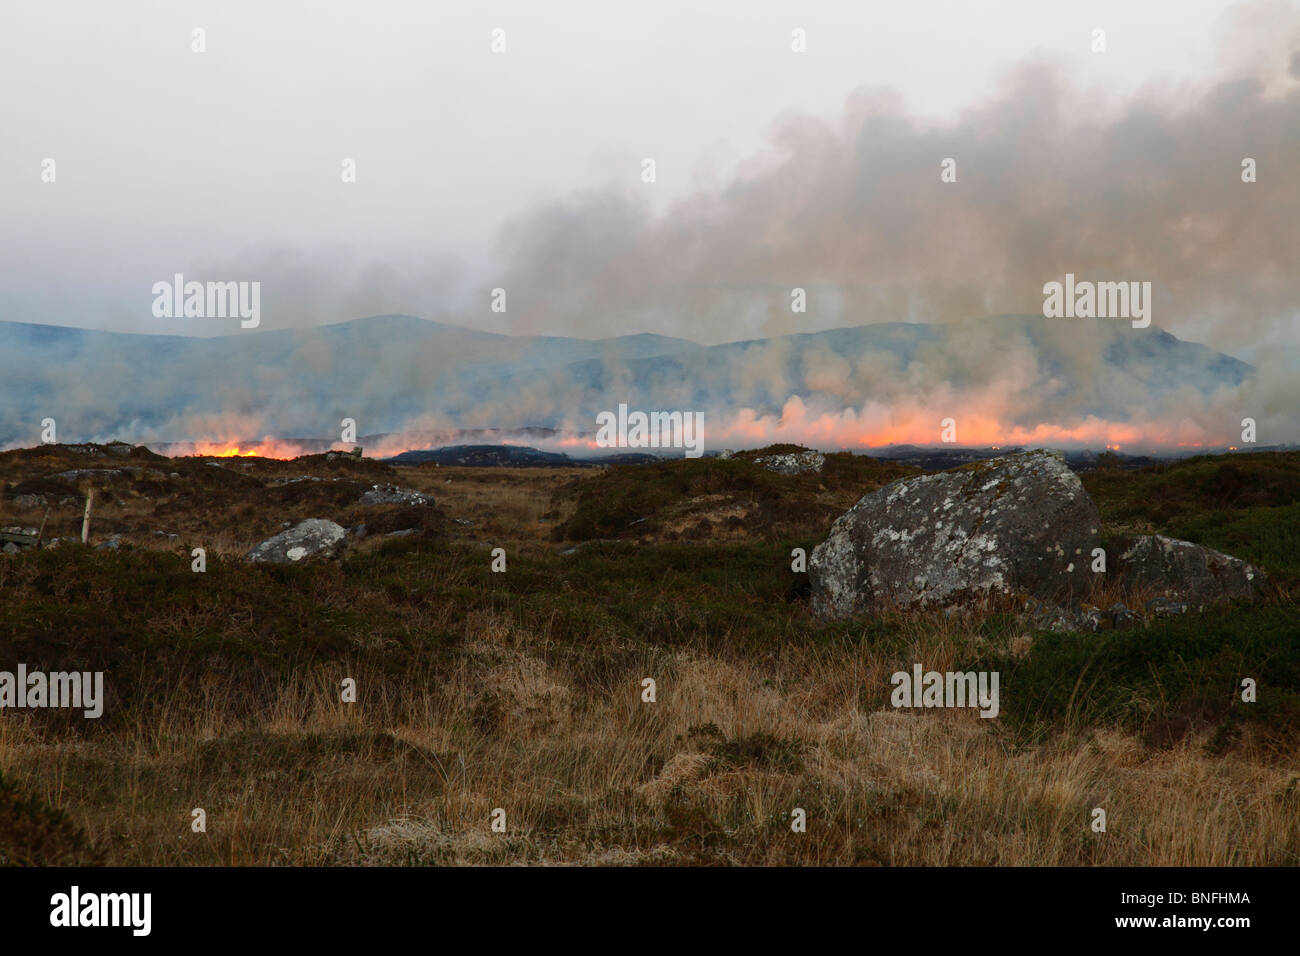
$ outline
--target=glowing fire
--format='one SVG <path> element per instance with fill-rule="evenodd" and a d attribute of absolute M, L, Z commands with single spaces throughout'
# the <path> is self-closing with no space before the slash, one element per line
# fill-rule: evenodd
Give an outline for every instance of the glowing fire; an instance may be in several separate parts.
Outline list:
<path fill-rule="evenodd" d="M 775 443 L 791 443 L 824 450 L 836 449 L 862 451 L 894 445 L 943 446 L 943 421 L 955 419 L 955 447 L 1004 449 L 1012 447 L 1101 448 L 1114 452 L 1190 450 L 1228 446 L 1230 438 L 1194 419 L 1114 421 L 1088 416 L 1064 423 L 1013 424 L 1003 402 L 946 394 L 927 403 L 867 404 L 861 407 L 829 411 L 809 407 L 798 396 L 788 399 L 778 414 L 762 414 L 749 408 L 727 415 L 704 411 L 704 445 L 709 450 L 759 448 Z M 259 441 L 240 438 L 167 445 L 166 454 L 233 458 L 258 457 L 285 460 L 325 451 L 325 443 L 282 440 L 265 434 Z M 364 448 L 367 458 L 387 458 L 409 451 L 441 447 L 461 441 L 457 429 L 443 421 L 416 420 L 403 431 L 371 439 Z M 594 421 L 571 421 L 557 433 L 544 438 L 504 434 L 494 443 L 527 445 L 578 456 L 636 449 L 600 447 L 595 440 Z M 212 427 L 211 433 L 229 436 L 259 434 L 261 422 L 224 420 L 202 423 Z M 672 456 L 672 449 L 644 449 Z M 335 442 L 332 450 L 351 451 Z"/>
<path fill-rule="evenodd" d="M 205 441 L 195 442 L 185 451 L 174 449 L 169 452 L 174 455 L 185 453 L 190 455 L 222 458 L 245 457 L 257 457 L 287 460 L 312 452 L 296 443 L 278 441 L 268 437 L 258 442 L 214 441 Z"/>
<path fill-rule="evenodd" d="M 761 447 L 770 443 L 785 442 L 820 448 L 844 447 L 858 449 L 898 445 L 939 446 L 942 442 L 942 423 L 948 416 L 934 407 L 909 408 L 874 405 L 834 412 L 815 412 L 796 397 L 787 401 L 780 414 L 762 416 L 745 409 L 729 422 L 710 428 L 706 418 L 705 432 L 709 447 Z M 1003 448 L 1014 446 L 1031 447 L 1130 449 L 1189 449 L 1226 445 L 1225 436 L 1212 435 L 1191 419 L 1174 422 L 1113 421 L 1087 416 L 1070 425 L 1043 423 L 1031 425 L 1012 424 L 992 409 L 987 413 L 976 406 L 954 413 L 956 446 Z"/>

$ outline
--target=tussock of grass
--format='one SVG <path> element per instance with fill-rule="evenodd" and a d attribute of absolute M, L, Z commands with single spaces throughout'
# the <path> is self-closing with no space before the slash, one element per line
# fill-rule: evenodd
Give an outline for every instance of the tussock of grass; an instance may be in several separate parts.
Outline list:
<path fill-rule="evenodd" d="M 22 794 L 14 783 L 0 773 L 0 866 L 31 866 L 88 865 L 97 862 L 97 856 L 87 843 L 84 834 L 72 823 L 64 812 L 51 806 L 42 799 Z"/>

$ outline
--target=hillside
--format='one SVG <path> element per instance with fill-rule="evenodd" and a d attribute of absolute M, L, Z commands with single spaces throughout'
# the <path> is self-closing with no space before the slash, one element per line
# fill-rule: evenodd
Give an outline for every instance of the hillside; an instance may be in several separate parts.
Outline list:
<path fill-rule="evenodd" d="M 55 418 L 63 440 L 128 439 L 162 449 L 166 442 L 248 440 L 269 436 L 331 439 L 345 417 L 355 419 L 362 434 L 459 429 L 536 427 L 593 430 L 595 414 L 625 401 L 633 407 L 704 410 L 711 435 L 746 408 L 759 415 L 777 415 L 793 395 L 809 408 L 837 410 L 930 401 L 933 388 L 954 395 L 1002 395 L 1013 381 L 1015 401 L 1001 412 L 1007 427 L 1073 423 L 1089 416 L 1125 423 L 1139 407 L 1147 416 L 1181 418 L 1190 396 L 1204 399 L 1242 384 L 1251 366 L 1156 329 L 1134 330 L 1125 323 L 1005 315 L 949 325 L 885 323 L 707 347 L 657 335 L 631 335 L 601 340 L 489 334 L 404 316 L 380 316 L 319 328 L 245 333 L 209 338 L 127 334 L 0 322 L 0 447 L 35 443 L 42 419 Z"/>

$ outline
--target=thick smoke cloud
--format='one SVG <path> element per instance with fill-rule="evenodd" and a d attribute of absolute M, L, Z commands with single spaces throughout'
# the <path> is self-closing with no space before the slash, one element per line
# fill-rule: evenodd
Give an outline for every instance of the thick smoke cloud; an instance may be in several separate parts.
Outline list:
<path fill-rule="evenodd" d="M 1049 62 L 1031 62 L 1013 70 L 998 93 L 948 126 L 925 123 L 888 91 L 858 90 L 835 121 L 794 114 L 775 121 L 769 151 L 750 160 L 724 188 L 704 190 L 655 217 L 644 194 L 655 186 L 610 187 L 560 200 L 508 223 L 501 241 L 508 268 L 502 280 L 524 329 L 598 336 L 649 330 L 714 342 L 884 321 L 958 321 L 986 314 L 1039 312 L 1043 285 L 1068 273 L 1092 280 L 1145 280 L 1153 283 L 1155 325 L 1233 354 L 1267 341 L 1300 345 L 1300 228 L 1300 69 L 1300 23 L 1288 5 L 1252 5 L 1223 41 L 1231 72 L 1193 87 L 1153 85 L 1128 102 L 1114 104 L 1076 87 Z M 807 289 L 808 314 L 790 312 L 793 287 Z M 955 159 L 957 182 L 940 183 L 940 162 Z M 1257 182 L 1242 183 L 1242 161 L 1249 156 L 1257 166 Z M 1233 50 L 1252 56 L 1248 69 L 1234 64 Z M 1258 31 L 1268 32 L 1267 57 L 1257 49 Z"/>

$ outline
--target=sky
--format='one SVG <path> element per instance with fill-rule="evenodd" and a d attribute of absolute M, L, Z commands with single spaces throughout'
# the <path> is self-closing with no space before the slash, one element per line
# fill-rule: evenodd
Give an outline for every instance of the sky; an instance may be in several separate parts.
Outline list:
<path fill-rule="evenodd" d="M 2 16 L 0 108 L 0 320 L 206 336 L 239 332 L 222 320 L 155 318 L 151 286 L 180 272 L 188 279 L 262 282 L 263 329 L 315 325 L 398 312 L 494 331 L 599 337 L 649 331 L 713 343 L 885 321 L 944 321 L 1042 309 L 1042 285 L 1065 275 L 1153 282 L 1155 325 L 1246 359 L 1300 347 L 1294 262 L 1300 261 L 1300 10 L 1290 2 L 860 2 L 414 2 L 7 2 Z M 1257 159 L 1258 181 L 1242 184 L 1240 161 Z M 792 288 L 807 290 L 807 312 L 790 312 Z M 940 162 L 956 159 L 957 182 L 940 182 Z M 492 289 L 507 290 L 506 312 L 491 311 Z M 806 52 L 792 50 L 792 30 L 806 30 Z M 655 182 L 643 182 L 643 159 L 655 159 Z M 55 160 L 55 182 L 41 181 L 44 160 Z M 344 182 L 340 168 L 355 159 L 356 182 Z M 505 51 L 493 52 L 493 30 L 504 30 Z M 1105 52 L 1094 52 L 1096 28 L 1105 30 Z M 194 52 L 194 29 L 204 30 L 204 52 Z"/>

